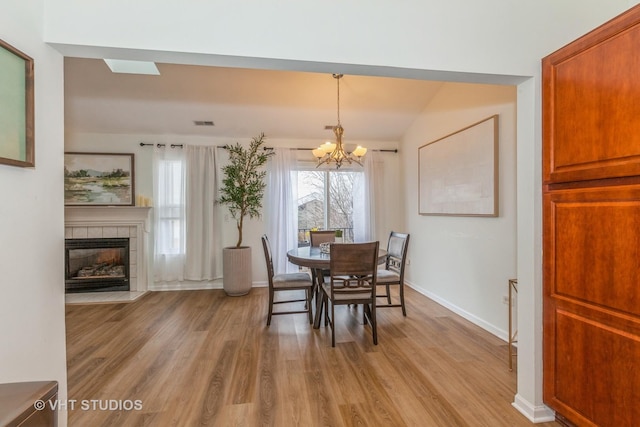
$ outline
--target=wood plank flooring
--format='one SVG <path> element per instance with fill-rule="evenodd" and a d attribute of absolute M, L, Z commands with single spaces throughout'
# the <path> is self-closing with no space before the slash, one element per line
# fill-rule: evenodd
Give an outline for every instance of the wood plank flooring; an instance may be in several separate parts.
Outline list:
<path fill-rule="evenodd" d="M 256 288 L 244 297 L 227 297 L 222 290 L 150 292 L 134 302 L 125 304 L 68 305 L 66 309 L 69 399 L 77 399 L 74 410 L 69 411 L 69 426 L 487 426 L 528 426 L 533 425 L 511 406 L 516 388 L 516 373 L 508 371 L 507 344 L 411 289 L 406 290 L 408 317 L 403 317 L 399 308 L 378 309 L 379 345 L 373 346 L 369 327 L 362 326 L 362 307 L 337 307 L 336 348 L 331 348 L 330 329 L 323 327 L 314 331 L 304 314 L 274 317 L 270 327 L 266 327 L 267 288 Z M 142 407 L 138 410 L 101 409 L 98 405 L 131 405 L 137 400 Z M 538 426 L 559 426 L 555 422 Z"/>

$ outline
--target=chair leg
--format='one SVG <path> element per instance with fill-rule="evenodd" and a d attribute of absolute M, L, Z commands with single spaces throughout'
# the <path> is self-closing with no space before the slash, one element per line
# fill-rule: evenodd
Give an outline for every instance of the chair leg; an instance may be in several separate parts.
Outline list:
<path fill-rule="evenodd" d="M 332 347 L 335 347 L 335 312 L 334 308 L 335 308 L 333 303 L 332 301 L 331 308 L 331 325 L 332 343 Z"/>
<path fill-rule="evenodd" d="M 376 309 L 376 305 L 374 300 L 371 304 L 364 304 L 365 321 L 364 323 L 366 326 L 367 320 L 371 327 L 372 330 L 373 342 L 376 346 L 378 342 L 377 337 L 377 332 Z"/>
<path fill-rule="evenodd" d="M 388 304 L 391 305 L 390 288 L 389 284 L 386 284 L 386 293 Z"/>
<path fill-rule="evenodd" d="M 371 323 L 370 319 L 371 317 L 371 313 L 370 306 L 367 304 L 363 304 L 363 325 L 367 326 L 366 325 L 367 323 Z"/>
<path fill-rule="evenodd" d="M 316 288 L 316 279 L 315 270 L 313 269 L 311 269 L 311 276 L 312 286 L 311 291 L 312 289 L 312 294 L 313 296 L 313 292 Z M 305 308 L 307 308 L 306 305 Z"/>
<path fill-rule="evenodd" d="M 378 344 L 377 330 L 377 326 L 376 311 L 375 301 L 373 301 L 371 305 L 371 309 L 370 310 L 371 314 L 370 318 L 372 330 L 373 340 L 374 345 Z"/>
<path fill-rule="evenodd" d="M 269 289 L 269 306 L 268 311 L 267 326 L 270 326 L 273 310 L 274 297 L 274 293 L 273 289 Z"/>
<path fill-rule="evenodd" d="M 309 288 L 305 290 L 307 298 L 307 299 L 306 305 L 308 310 L 308 315 L 310 324 L 314 324 L 313 323 L 312 302 L 313 292 L 311 288 Z"/>
<path fill-rule="evenodd" d="M 403 315 L 404 316 L 406 317 L 406 312 L 404 294 L 404 283 L 400 283 L 399 288 L 400 286 L 399 294 L 400 292 L 400 299 Z"/>
<path fill-rule="evenodd" d="M 327 296 L 323 294 L 323 300 L 324 314 L 325 314 L 324 318 L 325 320 L 324 325 L 326 328 L 329 324 L 328 302 L 328 298 Z"/>

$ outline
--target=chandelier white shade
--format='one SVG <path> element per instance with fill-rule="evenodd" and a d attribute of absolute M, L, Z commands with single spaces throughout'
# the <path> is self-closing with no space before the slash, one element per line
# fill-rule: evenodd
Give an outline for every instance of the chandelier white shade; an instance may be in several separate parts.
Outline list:
<path fill-rule="evenodd" d="M 350 164 L 355 163 L 362 165 L 361 160 L 368 150 L 361 146 L 357 146 L 357 148 L 350 153 L 344 151 L 342 140 L 344 129 L 341 125 L 340 118 L 340 79 L 344 76 L 341 74 L 332 74 L 337 82 L 337 125 L 333 127 L 335 138 L 335 143 L 328 141 L 312 151 L 313 155 L 317 158 L 318 162 L 317 167 L 323 164 L 335 164 L 336 168 L 340 168 L 343 163 Z"/>

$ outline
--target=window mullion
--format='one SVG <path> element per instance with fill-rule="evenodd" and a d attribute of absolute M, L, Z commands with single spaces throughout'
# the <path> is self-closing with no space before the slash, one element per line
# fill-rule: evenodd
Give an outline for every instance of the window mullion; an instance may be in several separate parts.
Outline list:
<path fill-rule="evenodd" d="M 324 225 L 324 229 L 329 229 L 330 225 L 330 211 L 331 207 L 330 200 L 330 190 L 331 186 L 330 183 L 331 175 L 329 171 L 325 171 L 325 194 Z"/>

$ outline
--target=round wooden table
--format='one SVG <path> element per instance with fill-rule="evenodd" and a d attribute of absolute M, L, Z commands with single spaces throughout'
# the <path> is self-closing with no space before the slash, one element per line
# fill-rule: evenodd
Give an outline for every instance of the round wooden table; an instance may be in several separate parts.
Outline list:
<path fill-rule="evenodd" d="M 287 253 L 288 260 L 293 264 L 300 266 L 307 267 L 313 270 L 313 276 L 316 280 L 315 288 L 316 310 L 314 321 L 314 328 L 319 329 L 322 310 L 322 299 L 320 293 L 322 292 L 320 288 L 323 277 L 322 270 L 328 270 L 330 267 L 330 253 L 325 253 L 321 252 L 319 247 L 309 247 L 300 247 L 289 250 Z M 378 264 L 385 264 L 387 255 L 387 250 L 379 249 Z"/>
<path fill-rule="evenodd" d="M 330 253 L 322 253 L 319 247 L 299 247 L 289 250 L 287 253 L 288 260 L 293 264 L 306 267 L 313 269 L 329 269 L 330 265 Z M 379 251 L 378 264 L 382 264 L 386 262 L 387 250 L 380 249 Z"/>

